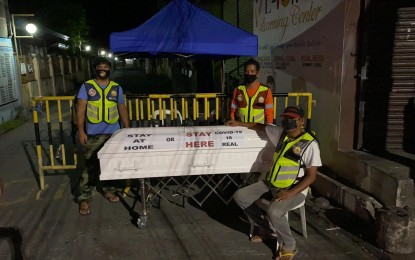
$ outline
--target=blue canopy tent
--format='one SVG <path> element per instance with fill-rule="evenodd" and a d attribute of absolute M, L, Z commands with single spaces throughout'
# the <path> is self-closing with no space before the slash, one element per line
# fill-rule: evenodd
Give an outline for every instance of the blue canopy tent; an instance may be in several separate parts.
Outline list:
<path fill-rule="evenodd" d="M 219 19 L 185 0 L 173 0 L 168 5 L 139 27 L 123 32 L 115 32 L 110 35 L 110 48 L 112 52 L 121 53 L 141 53 L 153 55 L 168 54 L 195 55 L 201 55 L 225 57 L 244 56 L 256 56 L 258 51 L 258 41 L 257 36 L 236 27 L 224 21 Z"/>

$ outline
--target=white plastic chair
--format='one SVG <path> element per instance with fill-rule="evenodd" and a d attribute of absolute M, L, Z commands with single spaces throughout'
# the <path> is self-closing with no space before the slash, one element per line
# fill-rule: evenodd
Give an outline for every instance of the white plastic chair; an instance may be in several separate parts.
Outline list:
<path fill-rule="evenodd" d="M 288 212 L 296 209 L 300 209 L 301 222 L 302 226 L 302 234 L 305 239 L 307 239 L 307 229 L 306 224 L 305 205 L 305 199 L 303 202 L 290 210 L 285 214 L 285 216 L 288 220 Z M 260 198 L 262 199 L 259 199 L 255 202 L 262 210 L 267 211 L 268 208 L 271 203 L 269 200 L 264 199 Z M 251 219 L 249 217 L 250 225 L 250 236 L 254 236 L 253 235 L 255 224 L 255 222 Z"/>
<path fill-rule="evenodd" d="M 155 120 L 158 118 L 156 117 L 160 117 L 160 112 L 159 110 L 155 110 L 153 116 L 152 114 L 152 119 Z M 177 115 L 179 119 L 181 126 L 182 124 L 182 116 L 179 110 L 177 110 Z M 167 115 L 171 116 L 171 111 L 167 109 L 164 111 L 167 117 Z M 161 119 L 161 125 L 164 126 L 164 119 Z"/>

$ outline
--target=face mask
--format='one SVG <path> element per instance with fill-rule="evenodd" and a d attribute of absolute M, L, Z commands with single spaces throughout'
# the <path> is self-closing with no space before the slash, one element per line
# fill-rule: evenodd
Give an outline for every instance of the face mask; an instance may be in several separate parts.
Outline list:
<path fill-rule="evenodd" d="M 246 84 L 250 84 L 254 82 L 257 78 L 257 76 L 256 75 L 244 74 L 244 81 Z"/>
<path fill-rule="evenodd" d="M 110 71 L 108 70 L 97 70 L 95 71 L 98 78 L 103 79 L 107 79 L 110 75 Z"/>
<path fill-rule="evenodd" d="M 289 131 L 297 128 L 297 124 L 295 119 L 283 119 L 282 122 L 282 126 L 285 131 Z"/>

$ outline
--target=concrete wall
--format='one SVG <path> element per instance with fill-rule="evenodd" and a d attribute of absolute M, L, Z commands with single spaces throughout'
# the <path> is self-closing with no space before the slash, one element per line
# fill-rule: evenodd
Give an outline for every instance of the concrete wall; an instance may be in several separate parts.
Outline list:
<path fill-rule="evenodd" d="M 327 75 L 328 79 L 334 78 L 331 88 L 319 89 L 312 89 L 316 103 L 313 113 L 313 126 L 319 138 L 323 164 L 340 178 L 346 180 L 378 200 L 383 204 L 403 207 L 408 204 L 413 193 L 414 185 L 409 175 L 409 169 L 402 165 L 362 152 L 354 151 L 353 146 L 355 112 L 356 80 L 356 60 L 357 26 L 360 15 L 359 1 L 344 1 L 344 31 L 338 33 L 343 35 L 343 55 L 332 71 L 333 75 Z"/>
<path fill-rule="evenodd" d="M 57 76 L 53 78 L 54 80 L 56 95 L 63 95 L 65 91 L 64 90 L 64 79 L 62 75 L 58 76 Z"/>
<path fill-rule="evenodd" d="M 2 124 L 4 122 L 14 119 L 19 114 L 20 106 L 20 102 L 15 102 L 1 107 L 0 110 L 0 124 Z"/>
<path fill-rule="evenodd" d="M 364 193 L 351 188 L 319 172 L 316 180 L 312 186 L 312 192 L 314 196 L 322 195 L 328 198 L 332 201 L 339 205 L 341 205 L 353 213 L 360 218 L 369 223 L 373 223 L 375 219 L 375 214 L 382 206 L 376 199 Z"/>
<path fill-rule="evenodd" d="M 6 24 L 7 18 L 6 16 L 7 14 L 6 10 L 8 9 L 8 0 L 0 0 L 0 37 L 8 37 L 7 22 Z"/>
<path fill-rule="evenodd" d="M 70 95 L 73 95 L 75 91 L 79 86 L 74 85 L 79 82 L 83 82 L 87 80 L 88 70 L 85 66 L 74 71 L 70 68 L 65 74 L 64 69 L 64 63 L 68 62 L 70 66 L 70 60 L 59 56 L 58 70 L 57 77 L 55 75 L 52 60 L 48 57 L 49 76 L 41 76 L 38 58 L 36 55 L 32 55 L 30 61 L 33 66 L 34 75 L 35 75 L 34 79 L 25 82 L 21 84 L 21 100 L 22 110 L 27 116 L 32 108 L 32 98 L 38 96 Z"/>
<path fill-rule="evenodd" d="M 20 99 L 18 102 L 14 102 L 0 107 L 0 124 L 4 122 L 9 120 L 14 119 L 19 112 L 20 103 Z M 7 28 L 8 12 L 8 1 L 2 0 L 0 0 L 0 37 L 4 37 L 5 38 L 9 36 L 9 32 Z"/>
<path fill-rule="evenodd" d="M 414 188 L 406 167 L 390 162 L 363 152 L 354 151 L 355 125 L 355 114 L 358 109 L 356 97 L 357 90 L 358 42 L 359 27 L 363 14 L 369 16 L 373 14 L 361 6 L 362 1 L 348 0 L 316 0 L 314 1 L 288 1 L 286 5 L 268 5 L 266 0 L 254 2 L 254 33 L 258 35 L 259 50 L 257 58 L 261 65 L 260 78 L 261 82 L 267 82 L 268 77 L 274 78 L 277 92 L 309 92 L 313 94 L 314 105 L 312 109 L 311 130 L 315 131 L 320 143 L 322 161 L 325 167 L 321 171 L 332 176 L 367 194 L 371 195 L 384 205 L 401 206 L 408 205 L 408 201 L 412 196 Z M 305 19 L 296 21 L 296 14 L 303 14 Z"/>

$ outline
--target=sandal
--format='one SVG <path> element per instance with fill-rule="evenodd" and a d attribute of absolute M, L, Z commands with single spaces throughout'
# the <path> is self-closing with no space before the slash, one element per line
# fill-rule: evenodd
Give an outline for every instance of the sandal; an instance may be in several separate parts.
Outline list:
<path fill-rule="evenodd" d="M 256 235 L 251 235 L 249 239 L 250 239 L 250 242 L 255 243 L 261 243 L 263 238 L 262 236 Z"/>
<path fill-rule="evenodd" d="M 298 250 L 299 249 L 295 249 L 291 251 L 285 251 L 283 250 L 279 251 L 277 257 L 276 256 L 275 260 L 289 260 L 293 259 L 296 254 L 297 254 Z"/>
<path fill-rule="evenodd" d="M 119 197 L 112 192 L 106 192 L 104 195 L 105 198 L 109 201 L 114 203 L 119 201 Z"/>
<path fill-rule="evenodd" d="M 263 241 L 265 239 L 277 239 L 277 235 L 273 233 L 272 233 L 264 228 L 260 226 L 257 226 L 258 230 L 255 235 L 250 234 L 249 240 L 254 243 L 259 243 Z"/>
<path fill-rule="evenodd" d="M 84 216 L 87 215 L 91 214 L 90 208 L 88 202 L 86 201 L 81 201 L 79 204 L 79 213 Z"/>

